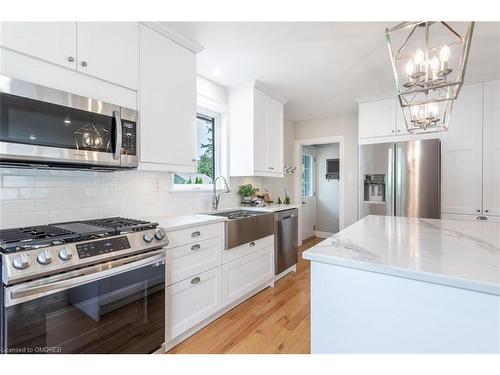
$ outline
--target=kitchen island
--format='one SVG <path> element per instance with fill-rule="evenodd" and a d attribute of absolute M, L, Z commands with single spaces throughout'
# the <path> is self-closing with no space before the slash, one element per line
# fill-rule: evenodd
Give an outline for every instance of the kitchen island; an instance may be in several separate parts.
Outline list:
<path fill-rule="evenodd" d="M 500 223 L 493 223 L 378 216 L 371 215 L 364 218 L 305 252 L 302 257 L 311 261 L 311 353 L 500 353 Z"/>

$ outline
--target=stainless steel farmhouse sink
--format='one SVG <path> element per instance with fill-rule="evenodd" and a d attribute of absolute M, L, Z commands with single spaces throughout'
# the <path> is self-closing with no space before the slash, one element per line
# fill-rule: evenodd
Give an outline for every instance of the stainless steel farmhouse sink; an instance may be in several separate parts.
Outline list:
<path fill-rule="evenodd" d="M 274 234 L 274 213 L 244 210 L 238 210 L 227 212 L 213 213 L 210 215 L 223 216 L 229 218 L 225 223 L 225 244 L 226 249 L 231 249 L 240 245 L 245 244 L 270 235 Z"/>

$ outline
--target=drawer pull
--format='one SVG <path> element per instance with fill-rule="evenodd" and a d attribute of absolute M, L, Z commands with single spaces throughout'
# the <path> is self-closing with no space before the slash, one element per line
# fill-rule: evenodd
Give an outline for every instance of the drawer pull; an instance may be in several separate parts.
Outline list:
<path fill-rule="evenodd" d="M 192 233 L 191 236 L 193 238 L 199 237 L 201 235 L 200 231 L 196 231 Z"/>
<path fill-rule="evenodd" d="M 196 245 L 191 246 L 191 250 L 194 251 L 198 250 L 202 247 L 198 244 L 194 244 Z"/>
<path fill-rule="evenodd" d="M 255 246 L 255 241 L 254 243 L 253 241 L 249 243 L 250 248 L 251 247 Z"/>
<path fill-rule="evenodd" d="M 478 220 L 483 221 L 485 221 L 489 219 L 485 216 L 479 216 L 475 218 Z"/>
<path fill-rule="evenodd" d="M 191 280 L 191 284 L 196 284 L 200 282 L 201 281 L 200 277 L 196 277 Z"/>

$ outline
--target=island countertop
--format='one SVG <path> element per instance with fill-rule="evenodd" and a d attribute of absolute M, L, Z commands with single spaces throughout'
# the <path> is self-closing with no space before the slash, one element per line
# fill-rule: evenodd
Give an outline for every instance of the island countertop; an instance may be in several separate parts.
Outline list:
<path fill-rule="evenodd" d="M 374 272 L 493 294 L 500 295 L 500 223 L 412 218 L 369 215 L 303 253 L 303 259 Z"/>

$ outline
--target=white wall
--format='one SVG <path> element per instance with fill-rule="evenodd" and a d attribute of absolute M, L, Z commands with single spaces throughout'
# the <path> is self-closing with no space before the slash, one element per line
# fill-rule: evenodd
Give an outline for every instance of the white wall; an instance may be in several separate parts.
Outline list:
<path fill-rule="evenodd" d="M 339 158 L 339 143 L 331 144 L 315 145 L 316 165 L 315 177 L 316 195 L 315 220 L 316 230 L 322 232 L 335 233 L 339 231 L 339 181 L 335 179 L 326 180 L 326 160 Z"/>
<path fill-rule="evenodd" d="M 344 189 L 345 225 L 347 226 L 353 223 L 357 220 L 357 128 L 357 114 L 350 114 L 350 115 L 303 121 L 297 122 L 295 128 L 295 139 L 315 138 L 333 136 L 344 136 L 345 145 L 344 148 L 344 163 L 345 168 L 344 185 Z M 297 195 L 301 192 L 293 192 Z"/>
<path fill-rule="evenodd" d="M 105 173 L 81 171 L 67 171 L 0 168 L 0 228 L 6 228 L 72 220 L 107 217 L 116 215 L 153 220 L 165 215 L 182 214 L 204 211 L 210 208 L 211 198 L 211 191 L 199 192 L 170 192 L 170 173 L 164 172 L 124 171 Z M 261 178 L 231 178 L 229 182 L 232 192 L 221 197 L 220 208 L 233 207 L 239 204 L 239 197 L 236 192 L 239 185 L 249 182 L 261 188 Z M 201 77 L 197 80 L 200 94 L 222 104 L 227 103 L 227 92 L 225 88 Z"/>

